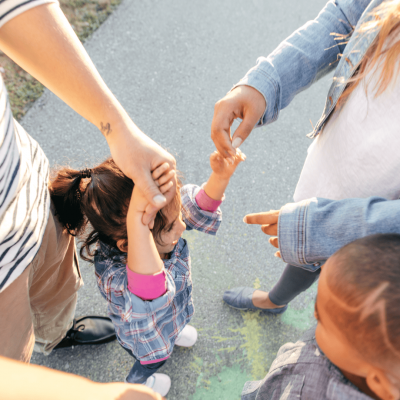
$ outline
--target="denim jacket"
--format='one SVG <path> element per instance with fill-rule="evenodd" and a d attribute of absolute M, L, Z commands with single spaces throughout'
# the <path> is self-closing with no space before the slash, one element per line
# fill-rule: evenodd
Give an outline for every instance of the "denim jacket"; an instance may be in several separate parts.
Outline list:
<path fill-rule="evenodd" d="M 320 119 L 309 137 L 314 138 L 320 133 L 332 112 L 349 79 L 354 73 L 368 49 L 378 34 L 377 30 L 366 33 L 358 33 L 359 26 L 373 18 L 371 11 L 386 0 L 330 0 L 314 21 L 309 21 L 280 44 L 276 50 L 267 57 L 260 57 L 256 64 L 237 85 L 247 85 L 255 88 L 265 97 L 267 107 L 258 125 L 264 125 L 275 121 L 278 117 L 280 110 L 287 107 L 296 94 L 306 89 L 336 67 L 332 85 L 328 93 L 324 110 Z M 313 271 L 319 268 L 326 259 L 344 245 L 358 238 L 375 233 L 400 233 L 400 200 L 387 200 L 383 198 L 373 197 L 365 199 L 346 199 L 338 201 L 319 198 L 308 199 L 302 202 L 285 205 L 281 210 L 278 226 L 279 245 L 282 258 L 285 262 Z M 346 36 L 350 39 L 336 40 L 332 33 Z"/>

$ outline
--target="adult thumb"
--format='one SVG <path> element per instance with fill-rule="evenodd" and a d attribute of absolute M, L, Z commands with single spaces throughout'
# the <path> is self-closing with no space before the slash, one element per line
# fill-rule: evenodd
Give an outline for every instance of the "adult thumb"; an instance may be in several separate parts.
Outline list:
<path fill-rule="evenodd" d="M 233 135 L 232 140 L 232 145 L 235 149 L 236 148 L 240 147 L 250 134 L 256 125 L 259 119 L 255 116 L 249 116 L 244 119 L 243 120 L 238 127 Z"/>
<path fill-rule="evenodd" d="M 154 208 L 158 210 L 165 206 L 167 202 L 166 198 L 160 191 L 154 180 L 152 178 L 150 172 L 147 172 L 142 175 L 142 178 L 138 184 L 139 187 L 145 197 Z"/>

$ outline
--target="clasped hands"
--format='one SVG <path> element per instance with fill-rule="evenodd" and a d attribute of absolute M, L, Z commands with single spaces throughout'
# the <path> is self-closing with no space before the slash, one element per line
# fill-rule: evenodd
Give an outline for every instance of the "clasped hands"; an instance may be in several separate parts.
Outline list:
<path fill-rule="evenodd" d="M 211 129 L 211 137 L 216 147 L 221 154 L 228 159 L 232 158 L 236 148 L 240 146 L 248 137 L 253 129 L 258 123 L 266 110 L 267 104 L 265 98 L 257 89 L 246 85 L 242 85 L 235 88 L 215 104 L 214 113 Z M 266 234 L 272 236 L 269 240 L 270 244 L 279 249 L 278 239 L 277 235 L 278 231 L 277 227 L 279 215 L 279 210 L 270 210 L 272 211 L 246 215 L 244 219 L 244 223 L 261 225 L 261 230 Z M 232 136 L 231 134 L 231 127 L 235 119 L 241 119 L 241 123 Z M 281 257 L 280 251 L 277 251 L 274 256 Z"/>
<path fill-rule="evenodd" d="M 240 163 L 246 159 L 246 156 L 237 148 L 232 162 L 221 156 L 221 155 L 217 150 L 210 155 L 210 165 L 213 172 L 219 181 L 225 181 L 229 182 L 230 177 L 231 177 Z M 151 176 L 160 193 L 165 196 L 168 202 L 175 196 L 176 190 L 176 171 L 170 167 L 169 163 L 165 162 L 157 167 L 151 172 Z M 132 195 L 132 206 L 135 211 L 145 215 L 151 205 L 151 204 L 139 186 L 135 185 Z M 154 225 L 154 219 L 157 209 L 153 214 L 151 220 L 147 222 L 142 219 L 143 225 L 148 225 L 151 230 Z"/>

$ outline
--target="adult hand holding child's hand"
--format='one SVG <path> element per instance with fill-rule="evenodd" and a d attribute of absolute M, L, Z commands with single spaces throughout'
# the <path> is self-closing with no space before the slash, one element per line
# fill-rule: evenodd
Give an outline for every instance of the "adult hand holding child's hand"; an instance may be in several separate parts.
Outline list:
<path fill-rule="evenodd" d="M 269 240 L 270 244 L 279 249 L 278 236 L 278 222 L 280 210 L 271 210 L 268 212 L 263 212 L 259 213 L 249 214 L 244 217 L 243 221 L 248 224 L 254 224 L 261 225 L 261 230 L 266 234 L 272 236 Z M 281 258 L 280 250 L 275 253 L 277 257 Z"/>
<path fill-rule="evenodd" d="M 176 175 L 175 170 L 171 170 L 168 163 L 164 163 L 161 165 L 152 172 L 151 176 L 154 182 L 158 189 L 162 194 L 168 198 L 174 196 L 176 189 Z M 148 199 L 142 189 L 142 188 L 135 185 L 132 195 L 131 201 L 134 210 L 139 212 L 146 213 L 150 204 Z M 142 219 L 142 221 L 145 225 L 149 224 L 152 229 L 153 221 L 149 223 L 145 223 Z"/>
<path fill-rule="evenodd" d="M 215 104 L 213 120 L 211 126 L 211 137 L 217 149 L 223 157 L 233 159 L 235 155 L 235 149 L 239 147 L 247 138 L 262 116 L 266 108 L 266 102 L 263 95 L 253 87 L 243 85 L 237 87 L 228 93 L 225 97 L 221 99 Z M 231 138 L 231 127 L 235 119 L 242 119 L 242 121 Z"/>
<path fill-rule="evenodd" d="M 139 187 L 148 201 L 148 205 L 143 216 L 143 223 L 147 225 L 153 220 L 157 211 L 169 203 L 173 196 L 169 196 L 170 192 L 162 192 L 154 182 L 153 172 L 163 167 L 163 173 L 170 171 L 174 171 L 176 165 L 174 157 L 140 131 L 132 121 L 128 121 L 127 124 L 130 128 L 117 129 L 106 137 L 114 160 L 124 173 L 135 182 L 135 185 Z M 173 180 L 173 186 L 176 180 Z"/>

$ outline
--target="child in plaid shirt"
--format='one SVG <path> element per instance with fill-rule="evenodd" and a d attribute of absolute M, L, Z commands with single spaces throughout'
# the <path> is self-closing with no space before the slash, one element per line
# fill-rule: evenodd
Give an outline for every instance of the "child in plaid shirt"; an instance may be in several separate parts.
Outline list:
<path fill-rule="evenodd" d="M 142 217 L 148 203 L 134 183 L 120 171 L 111 158 L 91 170 L 78 171 L 67 168 L 61 168 L 51 182 L 50 191 L 60 222 L 74 235 L 83 233 L 89 223 L 93 229 L 84 241 L 81 251 L 81 257 L 94 263 L 98 286 L 102 295 L 108 302 L 108 312 L 114 324 L 119 343 L 136 360 L 126 379 L 127 382 L 145 384 L 165 397 L 172 383 L 167 375 L 155 373 L 166 361 L 172 353 L 174 345 L 190 347 L 197 341 L 197 330 L 188 324 L 194 312 L 188 243 L 181 236 L 184 231 L 194 229 L 213 235 L 217 232 L 222 218 L 219 206 L 223 199 L 225 190 L 237 166 L 245 157 L 238 148 L 234 161 L 228 161 L 215 152 L 209 157 L 212 170 L 210 178 L 202 187 L 178 184 L 174 199 L 156 214 L 153 228 L 142 224 Z M 162 193 L 168 192 L 173 186 L 175 171 L 165 172 L 170 168 L 166 163 L 153 170 L 152 177 L 159 186 Z"/>

